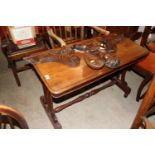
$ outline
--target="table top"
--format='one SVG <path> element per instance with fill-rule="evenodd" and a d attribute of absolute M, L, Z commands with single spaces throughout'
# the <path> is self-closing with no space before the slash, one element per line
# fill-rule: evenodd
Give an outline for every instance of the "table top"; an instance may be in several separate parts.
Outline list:
<path fill-rule="evenodd" d="M 124 38 L 118 45 L 117 43 L 117 49 L 116 54 L 120 59 L 120 64 L 117 68 L 113 69 L 105 67 L 101 69 L 97 70 L 92 69 L 88 67 L 84 60 L 84 55 L 81 53 L 75 53 L 76 55 L 80 57 L 80 65 L 79 65 L 75 67 L 70 67 L 66 65 L 56 62 L 49 62 L 37 64 L 33 65 L 35 69 L 42 81 L 50 92 L 53 97 L 60 97 L 64 95 L 74 91 L 90 84 L 100 79 L 108 76 L 121 70 L 126 68 L 135 63 L 143 57 L 147 55 L 148 54 L 148 50 L 140 46 L 129 39 L 128 38 Z M 88 41 L 92 41 L 97 38 L 93 38 L 91 39 L 86 39 L 88 40 L 77 42 L 80 43 L 84 43 Z M 46 50 L 48 51 L 43 51 L 42 54 L 44 55 L 50 51 L 50 52 L 53 50 Z"/>

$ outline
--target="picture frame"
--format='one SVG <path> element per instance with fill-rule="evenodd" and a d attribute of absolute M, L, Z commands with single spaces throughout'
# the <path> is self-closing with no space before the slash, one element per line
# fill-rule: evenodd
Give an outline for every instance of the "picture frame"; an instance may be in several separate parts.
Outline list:
<path fill-rule="evenodd" d="M 19 49 L 35 45 L 36 44 L 35 41 L 36 34 L 35 31 L 35 27 L 33 26 L 10 26 L 8 27 L 9 31 L 9 32 L 13 42 L 17 45 Z"/>

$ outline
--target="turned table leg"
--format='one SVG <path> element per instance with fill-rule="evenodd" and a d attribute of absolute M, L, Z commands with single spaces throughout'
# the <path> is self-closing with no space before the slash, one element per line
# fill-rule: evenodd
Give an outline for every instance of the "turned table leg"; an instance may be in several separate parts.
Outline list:
<path fill-rule="evenodd" d="M 50 120 L 53 125 L 54 128 L 57 129 L 61 129 L 62 127 L 57 118 L 55 114 L 54 107 L 53 109 L 53 104 L 52 97 L 50 93 L 44 84 L 43 83 L 44 96 L 41 96 L 40 99 L 43 106 Z"/>

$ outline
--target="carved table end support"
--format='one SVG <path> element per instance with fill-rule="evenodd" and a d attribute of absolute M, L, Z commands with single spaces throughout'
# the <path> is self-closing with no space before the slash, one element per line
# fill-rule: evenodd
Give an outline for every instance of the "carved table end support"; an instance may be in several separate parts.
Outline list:
<path fill-rule="evenodd" d="M 49 108 L 47 105 L 47 103 L 45 103 L 44 96 L 41 96 L 40 99 L 41 102 L 44 108 L 44 109 L 46 112 L 52 124 L 55 129 L 62 129 L 62 127 L 57 118 L 54 112 L 53 113 L 53 109 Z"/>
<path fill-rule="evenodd" d="M 126 97 L 130 94 L 131 90 L 131 88 L 130 88 L 125 80 L 125 76 L 126 72 L 125 70 L 124 72 L 119 75 L 121 76 L 116 76 L 111 79 L 113 81 L 115 81 L 115 83 L 120 89 L 124 91 L 125 95 L 124 93 L 124 97 Z"/>

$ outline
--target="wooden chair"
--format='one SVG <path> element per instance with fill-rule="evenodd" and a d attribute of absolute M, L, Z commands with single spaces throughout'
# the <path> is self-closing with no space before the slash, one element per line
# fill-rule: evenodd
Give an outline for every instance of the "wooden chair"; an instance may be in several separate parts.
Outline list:
<path fill-rule="evenodd" d="M 150 50 L 150 51 L 155 52 L 155 31 L 155 27 L 150 26 L 146 26 L 142 37 L 141 44 L 143 46 L 144 46 Z M 153 36 L 154 34 L 154 37 L 151 36 Z"/>
<path fill-rule="evenodd" d="M 145 119 L 155 114 L 155 74 L 154 76 L 149 87 L 145 96 L 139 108 L 135 118 L 132 124 L 131 128 L 134 129 L 138 128 L 142 126 L 148 126 L 147 129 L 150 126 L 152 129 L 153 125 L 151 125 L 150 121 L 147 120 L 149 119 Z"/>
<path fill-rule="evenodd" d="M 20 72 L 31 68 L 29 64 L 27 64 L 21 67 L 17 67 L 17 62 L 23 60 L 24 57 L 32 54 L 35 53 L 48 49 L 48 47 L 44 38 L 44 28 L 42 27 L 36 27 L 30 26 L 30 30 L 31 28 L 33 33 L 32 36 L 32 38 L 18 40 L 16 39 L 20 36 L 17 34 L 14 35 L 15 31 L 9 27 L 3 27 L 3 30 L 5 34 L 5 38 L 6 39 L 2 40 L 2 51 L 6 57 L 6 58 L 8 61 L 8 65 L 12 70 L 13 74 L 18 85 L 19 86 L 21 86 L 21 83 L 18 76 L 18 72 Z M 42 30 L 42 33 L 39 33 L 39 29 Z"/>
<path fill-rule="evenodd" d="M 144 79 L 141 83 L 138 89 L 136 99 L 138 101 L 144 97 L 145 93 L 142 94 L 143 89 L 146 85 L 152 78 L 154 73 L 155 73 L 155 51 L 153 51 L 153 43 L 150 44 L 147 40 L 148 40 L 148 37 L 151 32 L 152 32 L 151 27 L 147 27 L 146 25 L 144 32 L 142 36 L 141 45 L 146 47 L 150 50 L 151 50 L 148 56 L 141 61 L 132 68 L 135 72 L 144 77 Z"/>
<path fill-rule="evenodd" d="M 65 46 L 67 44 L 73 43 L 77 41 L 82 40 L 86 38 L 88 38 L 92 36 L 96 36 L 98 34 L 108 35 L 110 32 L 100 27 L 94 26 L 55 26 L 51 27 L 46 27 L 47 29 L 48 34 L 49 38 L 49 42 L 50 42 L 52 48 L 54 48 L 58 46 Z"/>
<path fill-rule="evenodd" d="M 28 125 L 26 121 L 22 115 L 23 114 L 21 114 L 14 109 L 4 105 L 0 105 L 0 129 L 15 129 L 19 128 L 24 129 L 28 129 Z"/>

